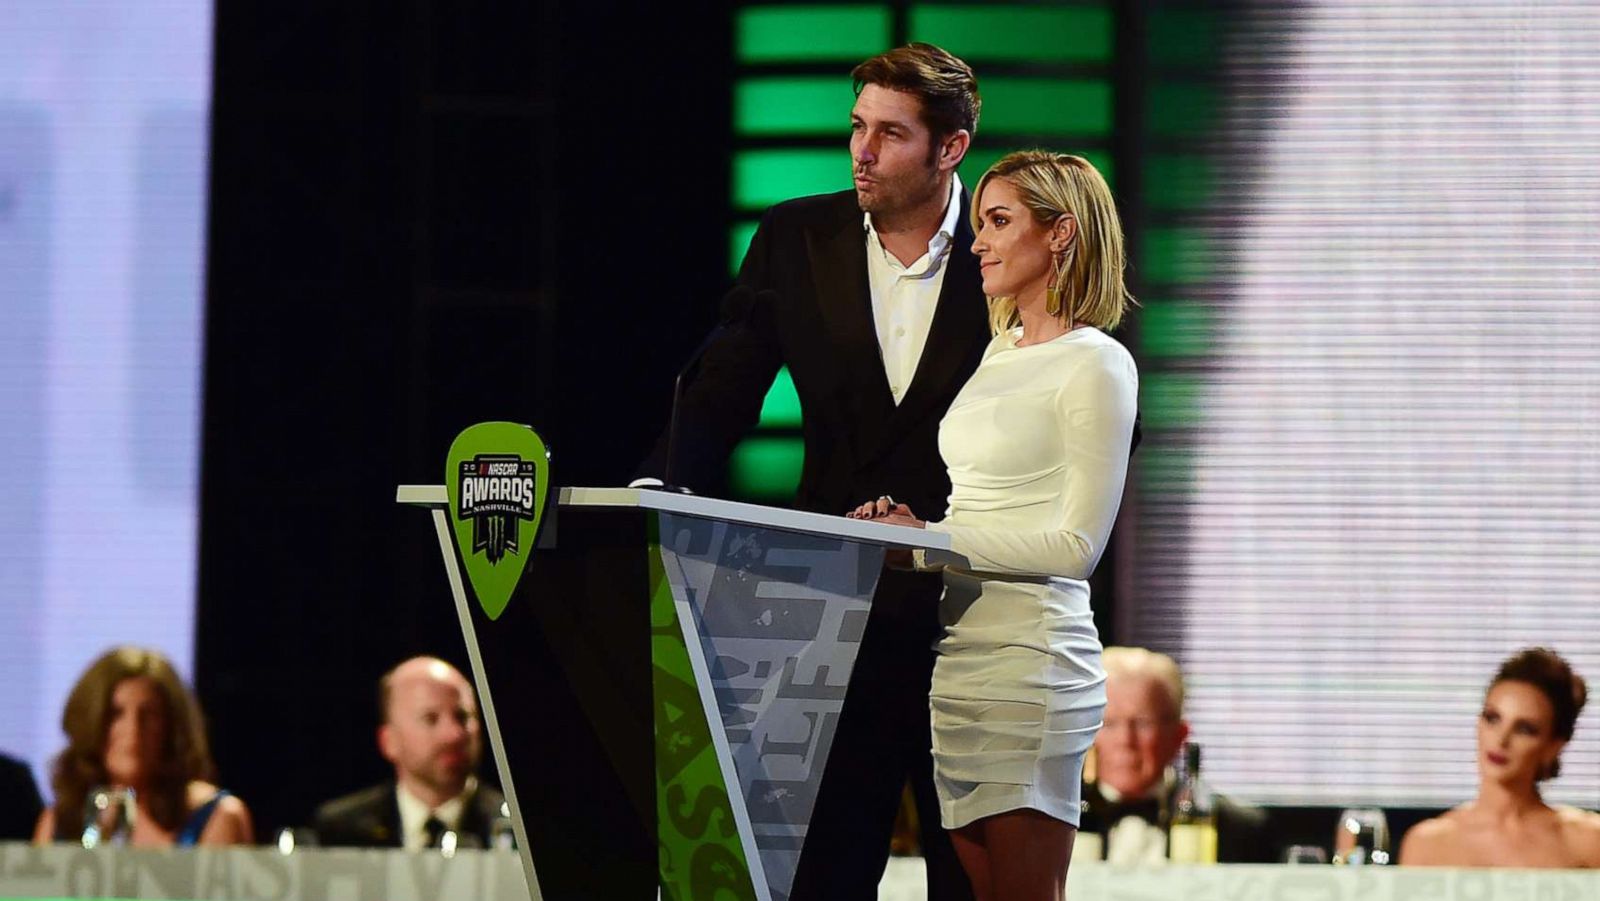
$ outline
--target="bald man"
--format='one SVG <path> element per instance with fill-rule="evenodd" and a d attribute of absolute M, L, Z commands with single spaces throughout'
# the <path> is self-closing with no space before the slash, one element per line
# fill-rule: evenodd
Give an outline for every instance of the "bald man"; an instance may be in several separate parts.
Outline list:
<path fill-rule="evenodd" d="M 1082 842 L 1085 852 L 1120 864 L 1161 863 L 1167 858 L 1167 836 L 1161 830 L 1177 786 L 1171 766 L 1190 734 L 1190 727 L 1183 715 L 1185 692 L 1184 679 L 1175 661 L 1167 655 L 1135 647 L 1110 647 L 1103 650 L 1102 665 L 1107 675 L 1103 724 L 1094 741 L 1097 783 L 1085 786 L 1085 798 L 1098 807 L 1107 833 L 1102 847 L 1093 842 Z M 1264 812 L 1213 793 L 1217 816 L 1219 862 L 1274 862 L 1277 847 L 1267 832 Z"/>
<path fill-rule="evenodd" d="M 403 661 L 379 681 L 380 724 L 377 731 L 378 749 L 394 768 L 394 780 L 323 804 L 316 812 L 313 825 L 323 846 L 402 847 L 410 851 L 440 846 L 450 832 L 460 847 L 487 847 L 490 841 L 491 825 L 500 814 L 504 797 L 493 788 L 479 785 L 474 773 L 481 757 L 481 730 L 474 694 L 468 681 L 451 665 L 434 657 L 418 657 Z"/>

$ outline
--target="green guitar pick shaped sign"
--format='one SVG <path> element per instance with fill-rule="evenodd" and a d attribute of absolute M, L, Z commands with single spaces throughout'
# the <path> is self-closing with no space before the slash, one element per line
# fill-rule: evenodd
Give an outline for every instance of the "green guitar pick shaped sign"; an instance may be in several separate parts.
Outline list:
<path fill-rule="evenodd" d="M 530 427 L 508 422 L 488 422 L 471 426 L 458 435 L 449 449 L 445 478 L 454 537 L 476 599 L 490 620 L 497 620 L 506 607 L 535 544 L 548 495 L 549 479 L 549 454 L 543 441 Z"/>

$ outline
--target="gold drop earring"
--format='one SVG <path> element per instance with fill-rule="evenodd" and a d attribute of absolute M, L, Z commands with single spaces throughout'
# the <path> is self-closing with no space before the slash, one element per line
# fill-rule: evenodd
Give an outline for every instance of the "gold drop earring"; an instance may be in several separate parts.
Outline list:
<path fill-rule="evenodd" d="M 1062 251 L 1053 256 L 1050 282 L 1047 287 L 1045 309 L 1048 315 L 1059 318 L 1061 312 L 1062 302 L 1061 296 L 1062 290 L 1061 282 L 1065 273 L 1064 263 L 1066 252 Z"/>

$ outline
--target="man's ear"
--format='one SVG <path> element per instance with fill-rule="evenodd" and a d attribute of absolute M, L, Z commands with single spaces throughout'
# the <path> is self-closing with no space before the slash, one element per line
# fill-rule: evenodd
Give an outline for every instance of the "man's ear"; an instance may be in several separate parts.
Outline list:
<path fill-rule="evenodd" d="M 965 129 L 959 129 L 941 142 L 938 167 L 942 171 L 952 171 L 959 166 L 970 148 L 971 134 Z"/>
<path fill-rule="evenodd" d="M 390 724 L 385 723 L 377 728 L 377 737 L 378 747 L 382 756 L 391 763 L 396 762 L 398 755 L 398 738 L 395 734 L 393 728 Z"/>
<path fill-rule="evenodd" d="M 1053 253 L 1062 253 L 1070 247 L 1076 235 L 1077 225 L 1075 217 L 1069 213 L 1064 213 L 1057 217 L 1052 226 L 1049 246 Z"/>

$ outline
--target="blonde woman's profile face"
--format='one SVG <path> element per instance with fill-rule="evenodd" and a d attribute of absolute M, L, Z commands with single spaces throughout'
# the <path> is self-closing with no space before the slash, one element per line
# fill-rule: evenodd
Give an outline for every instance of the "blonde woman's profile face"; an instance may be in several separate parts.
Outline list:
<path fill-rule="evenodd" d="M 1485 697 L 1477 728 L 1479 769 L 1484 778 L 1497 782 L 1532 784 L 1555 760 L 1566 743 L 1554 735 L 1554 707 L 1541 690 L 1526 682 L 1507 680 L 1494 684 Z"/>
<path fill-rule="evenodd" d="M 971 250 L 978 256 L 984 294 L 988 296 L 1024 298 L 1042 296 L 1050 277 L 1053 258 L 1051 228 L 1037 222 L 1015 185 L 1004 177 L 993 177 L 985 183 L 980 196 L 974 202 L 979 211 L 979 227 Z"/>

